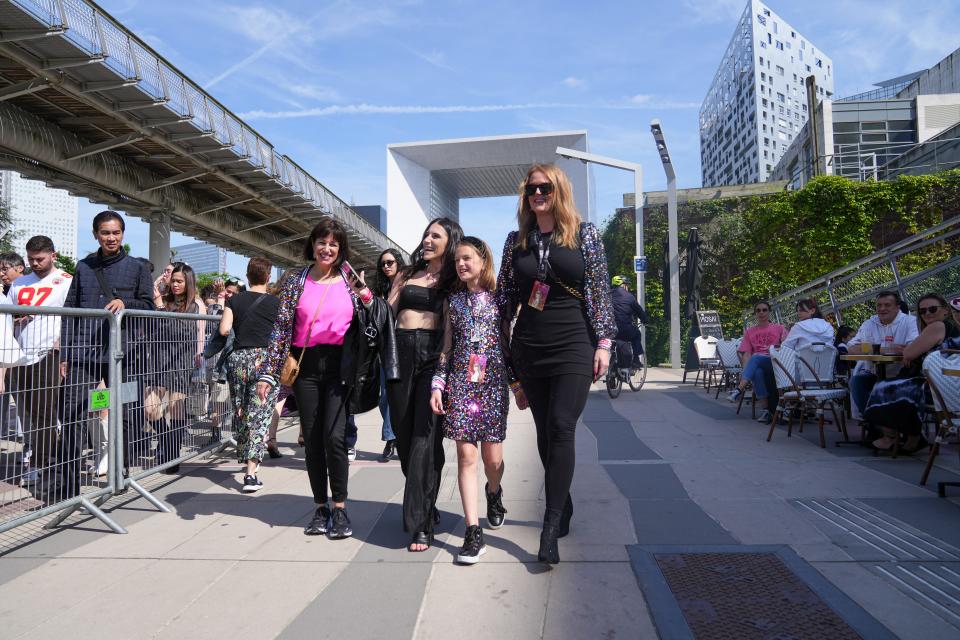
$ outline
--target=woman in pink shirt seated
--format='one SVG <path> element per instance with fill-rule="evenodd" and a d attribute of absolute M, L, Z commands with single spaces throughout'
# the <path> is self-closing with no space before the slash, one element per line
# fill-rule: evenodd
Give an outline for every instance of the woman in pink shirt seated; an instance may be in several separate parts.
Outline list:
<path fill-rule="evenodd" d="M 774 375 L 769 351 L 771 346 L 779 346 L 788 333 L 784 326 L 769 321 L 770 307 L 767 302 L 758 302 L 754 308 L 757 324 L 747 329 L 738 350 L 742 360 L 749 358 L 745 363 L 740 382 L 737 388 L 730 392 L 728 399 L 732 402 L 736 402 L 745 389 L 748 382 L 752 382 L 759 406 L 765 408 L 757 420 L 768 424 L 771 416 L 767 402 L 768 393 L 766 380 Z"/>

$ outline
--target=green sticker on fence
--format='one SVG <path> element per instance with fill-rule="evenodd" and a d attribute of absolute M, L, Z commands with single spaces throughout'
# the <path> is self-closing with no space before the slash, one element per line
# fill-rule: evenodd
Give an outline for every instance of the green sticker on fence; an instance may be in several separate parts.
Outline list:
<path fill-rule="evenodd" d="M 109 409 L 110 401 L 110 390 L 105 389 L 90 390 L 89 401 L 89 405 L 90 411 Z"/>

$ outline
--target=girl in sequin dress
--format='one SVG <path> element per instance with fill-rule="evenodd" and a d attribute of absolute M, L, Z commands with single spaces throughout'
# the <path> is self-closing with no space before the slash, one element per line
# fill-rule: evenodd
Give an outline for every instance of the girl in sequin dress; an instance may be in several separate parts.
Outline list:
<path fill-rule="evenodd" d="M 490 248 L 480 239 L 467 235 L 456 248 L 455 264 L 459 282 L 444 306 L 444 334 L 443 347 L 432 382 L 431 408 L 437 415 L 444 415 L 444 436 L 457 442 L 459 487 L 467 526 L 463 545 L 456 561 L 473 565 L 485 551 L 482 530 L 479 525 L 477 498 L 477 465 L 478 449 L 483 461 L 487 483 L 485 487 L 488 525 L 495 530 L 502 525 L 506 511 L 503 507 L 501 481 L 504 470 L 502 450 L 508 409 L 508 376 L 500 344 L 500 317 L 494 296 L 495 274 Z"/>

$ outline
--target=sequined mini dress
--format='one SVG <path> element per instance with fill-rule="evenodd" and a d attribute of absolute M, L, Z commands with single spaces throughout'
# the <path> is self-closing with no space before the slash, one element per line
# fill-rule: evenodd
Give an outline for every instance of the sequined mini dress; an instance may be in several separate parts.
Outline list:
<path fill-rule="evenodd" d="M 446 384 L 443 427 L 445 437 L 453 440 L 475 442 L 502 442 L 505 438 L 508 407 L 508 378 L 500 343 L 500 317 L 493 293 L 460 291 L 449 296 L 445 321 L 443 348 L 437 366 L 435 376 L 443 379 Z M 471 382 L 470 360 L 472 354 L 486 357 L 486 365 L 482 382 Z"/>

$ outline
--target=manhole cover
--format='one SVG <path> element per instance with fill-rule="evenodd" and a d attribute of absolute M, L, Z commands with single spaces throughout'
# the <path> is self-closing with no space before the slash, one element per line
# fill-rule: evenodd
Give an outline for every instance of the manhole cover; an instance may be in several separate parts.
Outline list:
<path fill-rule="evenodd" d="M 710 553 L 696 554 L 654 554 L 658 565 L 680 607 L 684 617 L 694 636 L 697 640 L 727 639 L 788 640 L 811 639 L 840 640 L 861 638 L 858 634 L 849 626 L 775 555 L 766 553 Z"/>

